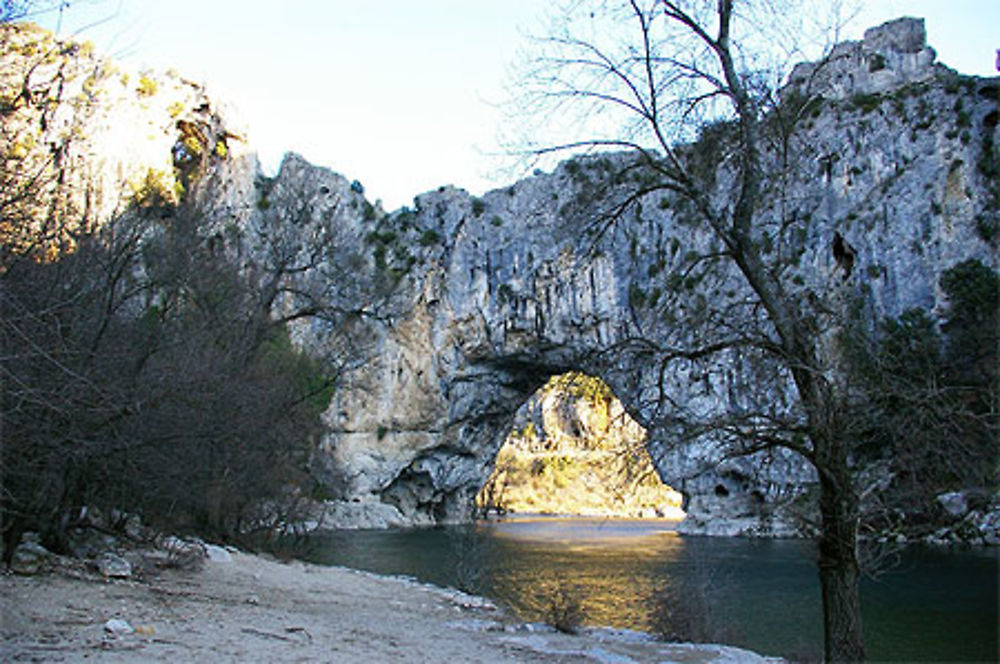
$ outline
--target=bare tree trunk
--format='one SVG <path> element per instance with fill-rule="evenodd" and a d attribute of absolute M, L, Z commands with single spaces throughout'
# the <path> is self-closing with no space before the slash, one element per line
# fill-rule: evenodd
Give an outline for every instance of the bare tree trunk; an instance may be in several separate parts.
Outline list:
<path fill-rule="evenodd" d="M 818 566 L 821 584 L 824 627 L 824 652 L 826 662 L 862 662 L 865 658 L 862 625 L 859 583 L 860 577 L 857 553 L 858 507 L 855 491 L 851 491 L 851 479 L 843 441 L 823 441 L 828 444 L 827 463 L 820 467 L 820 491 L 821 531 L 818 542 L 819 548 Z"/>
<path fill-rule="evenodd" d="M 819 474 L 821 523 L 818 564 L 821 582 L 824 619 L 824 649 L 826 662 L 859 662 L 865 660 L 859 585 L 859 565 L 857 555 L 858 501 L 848 461 L 849 441 L 844 437 L 842 402 L 838 397 L 836 388 L 824 378 L 818 368 L 823 366 L 811 334 L 802 323 L 806 316 L 796 305 L 794 297 L 787 294 L 760 262 L 758 254 L 746 250 L 746 242 L 735 242 L 734 258 L 749 282 L 761 298 L 780 335 L 803 406 L 807 414 L 813 450 L 810 459 Z"/>
<path fill-rule="evenodd" d="M 807 443 L 797 422 L 776 437 L 766 429 L 744 432 L 749 451 L 782 447 L 803 455 L 816 469 L 820 482 L 821 524 L 819 566 L 823 594 L 826 661 L 853 662 L 865 659 L 860 608 L 857 544 L 859 500 L 848 462 L 854 441 L 845 433 L 847 393 L 838 380 L 840 360 L 829 355 L 832 330 L 822 311 L 833 308 L 820 298 L 814 303 L 785 269 L 787 261 L 762 248 L 781 239 L 788 230 L 773 231 L 769 224 L 765 197 L 791 193 L 771 188 L 785 179 L 773 177 L 765 146 L 776 138 L 787 142 L 788 134 L 773 135 L 773 112 L 783 110 L 762 90 L 760 72 L 749 71 L 745 48 L 755 41 L 734 42 L 740 35 L 779 36 L 781 30 L 758 32 L 753 15 L 744 13 L 754 4 L 732 0 L 701 2 L 627 0 L 620 3 L 573 3 L 567 15 L 566 32 L 553 36 L 530 75 L 539 84 L 544 104 L 534 109 L 560 117 L 569 104 L 581 100 L 582 126 L 600 111 L 623 112 L 649 131 L 637 140 L 630 126 L 625 136 L 607 135 L 602 121 L 593 138 L 562 144 L 551 149 L 629 147 L 638 151 L 655 172 L 649 190 L 642 186 L 630 200 L 612 209 L 611 218 L 616 221 L 633 202 L 654 191 L 673 192 L 690 204 L 702 229 L 711 229 L 724 246 L 723 254 L 736 265 L 764 309 L 770 329 L 744 339 L 792 375 L 806 421 Z M 582 36 L 569 29 L 572 13 L 590 10 L 590 19 L 605 11 L 612 21 L 626 15 L 636 31 L 634 40 L 594 39 L 595 31 Z M 670 126 L 676 122 L 703 137 L 688 149 L 676 144 Z M 708 118 L 725 118 L 726 139 L 718 141 L 707 140 Z M 716 349 L 711 343 L 686 354 L 692 357 L 708 356 L 731 346 L 727 339 Z M 731 106 L 721 117 L 714 102 L 726 98 Z M 653 155 L 642 141 L 655 144 L 664 157 Z M 806 171 L 785 174 L 808 178 Z M 733 454 L 748 453 L 737 445 Z M 703 170 L 700 159 L 712 165 Z"/>

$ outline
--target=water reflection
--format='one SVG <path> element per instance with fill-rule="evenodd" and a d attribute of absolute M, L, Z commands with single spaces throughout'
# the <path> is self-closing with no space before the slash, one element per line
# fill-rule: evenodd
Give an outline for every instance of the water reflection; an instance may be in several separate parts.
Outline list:
<path fill-rule="evenodd" d="M 636 519 L 606 519 L 536 516 L 514 516 L 503 520 L 476 524 L 479 528 L 487 531 L 495 538 L 520 540 L 529 544 L 544 542 L 557 542 L 564 546 L 634 547 L 640 550 L 646 546 L 658 551 L 662 549 L 662 539 L 666 537 L 674 540 L 672 548 L 679 547 L 681 543 L 675 529 L 678 522 L 659 519 L 642 520 Z"/>
<path fill-rule="evenodd" d="M 309 557 L 311 561 L 410 576 L 429 583 L 466 589 L 497 599 L 523 620 L 542 620 L 553 595 L 566 588 L 578 598 L 588 623 L 649 630 L 667 623 L 686 632 L 750 648 L 766 654 L 795 657 L 819 655 L 821 644 L 821 609 L 814 549 L 810 542 L 680 537 L 670 531 L 670 522 L 551 519 L 521 519 L 463 527 L 398 531 L 340 532 L 315 538 Z M 906 552 L 900 566 L 862 585 L 865 631 L 869 654 L 873 660 L 918 661 L 994 661 L 997 655 L 997 551 L 916 549 Z"/>
<path fill-rule="evenodd" d="M 524 518 L 480 526 L 480 535 L 490 538 L 493 549 L 491 557 L 495 562 L 480 591 L 501 601 L 526 620 L 542 620 L 553 597 L 564 591 L 580 602 L 586 622 L 646 629 L 650 628 L 648 604 L 668 578 L 664 571 L 674 566 L 684 547 L 684 540 L 675 533 L 670 522 L 579 519 Z"/>

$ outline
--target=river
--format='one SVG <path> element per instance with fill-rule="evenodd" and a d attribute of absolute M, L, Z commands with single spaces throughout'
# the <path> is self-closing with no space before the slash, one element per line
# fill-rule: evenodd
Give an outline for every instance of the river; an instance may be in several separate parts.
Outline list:
<path fill-rule="evenodd" d="M 538 517 L 429 529 L 336 532 L 312 536 L 302 557 L 313 562 L 406 576 L 442 586 L 458 587 L 492 598 L 523 620 L 543 620 L 554 596 L 565 595 L 580 604 L 586 623 L 653 631 L 659 626 L 687 639 L 695 636 L 749 648 L 761 653 L 802 659 L 820 656 L 822 643 L 820 592 L 813 544 L 807 541 L 682 537 L 673 532 L 671 522 Z M 869 657 L 878 661 L 996 661 L 998 656 L 998 552 L 994 549 L 947 549 L 913 546 L 884 562 L 880 573 L 862 583 L 864 626 Z"/>

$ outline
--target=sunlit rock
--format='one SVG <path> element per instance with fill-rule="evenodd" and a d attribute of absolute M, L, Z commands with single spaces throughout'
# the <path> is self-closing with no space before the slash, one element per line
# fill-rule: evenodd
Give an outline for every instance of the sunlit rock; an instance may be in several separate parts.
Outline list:
<path fill-rule="evenodd" d="M 631 418 L 603 381 L 578 373 L 569 373 L 553 378 L 518 411 L 513 429 L 498 454 L 493 472 L 477 497 L 477 505 L 486 513 L 524 512 L 641 518 L 683 518 L 682 497 L 660 481 L 645 446 L 647 432 Z"/>
<path fill-rule="evenodd" d="M 935 71 L 934 63 L 937 53 L 926 44 L 926 31 L 923 19 L 903 17 L 866 30 L 862 40 L 842 42 L 836 45 L 824 61 L 813 63 L 801 63 L 795 66 L 788 79 L 789 89 L 796 89 L 830 98 L 847 98 L 853 95 L 869 95 L 892 91 L 908 84 L 925 82 L 933 78 Z"/>

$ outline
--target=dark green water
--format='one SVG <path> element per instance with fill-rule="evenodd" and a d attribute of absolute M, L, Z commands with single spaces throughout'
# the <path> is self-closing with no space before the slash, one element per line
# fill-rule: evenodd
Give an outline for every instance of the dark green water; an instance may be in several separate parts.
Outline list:
<path fill-rule="evenodd" d="M 799 658 L 821 654 L 821 620 L 820 591 L 811 542 L 681 537 L 670 531 L 671 523 L 543 518 L 435 529 L 342 532 L 313 537 L 304 557 L 314 562 L 408 576 L 437 585 L 459 587 L 493 598 L 524 620 L 542 620 L 553 596 L 563 589 L 580 602 L 589 623 L 651 631 L 664 624 L 688 630 L 699 630 L 713 639 L 749 648 L 765 654 Z M 896 565 L 862 586 L 865 635 L 870 658 L 877 661 L 998 661 L 998 557 L 997 550 L 912 548 L 904 552 Z"/>

